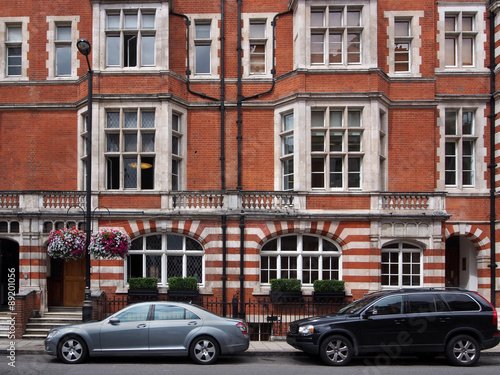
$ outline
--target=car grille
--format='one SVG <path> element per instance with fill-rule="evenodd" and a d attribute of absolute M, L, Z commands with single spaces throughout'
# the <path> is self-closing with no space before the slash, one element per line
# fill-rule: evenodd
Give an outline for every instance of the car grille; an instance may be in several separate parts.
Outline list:
<path fill-rule="evenodd" d="M 298 332 L 298 325 L 296 324 L 290 324 L 289 328 L 289 332 L 293 334 L 297 334 Z"/>

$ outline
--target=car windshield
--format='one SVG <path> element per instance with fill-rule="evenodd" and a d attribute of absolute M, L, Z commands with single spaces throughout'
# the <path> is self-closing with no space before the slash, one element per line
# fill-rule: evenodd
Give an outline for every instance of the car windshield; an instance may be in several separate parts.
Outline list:
<path fill-rule="evenodd" d="M 375 293 L 366 296 L 347 305 L 341 309 L 339 310 L 337 314 L 343 315 L 356 314 L 376 299 L 380 297 L 380 293 Z"/>

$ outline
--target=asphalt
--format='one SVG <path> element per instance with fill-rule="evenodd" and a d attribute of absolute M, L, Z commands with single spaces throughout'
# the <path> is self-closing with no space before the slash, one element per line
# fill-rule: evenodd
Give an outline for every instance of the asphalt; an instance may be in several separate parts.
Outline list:
<path fill-rule="evenodd" d="M 259 356 L 291 356 L 303 353 L 289 345 L 282 339 L 281 340 L 267 341 L 251 341 L 249 349 L 242 355 Z M 44 341 L 39 339 L 33 340 L 28 339 L 12 340 L 2 338 L 0 341 L 0 354 L 12 355 L 12 346 L 16 355 L 29 354 L 33 355 L 40 354 L 44 354 Z M 500 356 L 500 344 L 495 347 L 481 352 L 482 355 L 496 355 Z"/>

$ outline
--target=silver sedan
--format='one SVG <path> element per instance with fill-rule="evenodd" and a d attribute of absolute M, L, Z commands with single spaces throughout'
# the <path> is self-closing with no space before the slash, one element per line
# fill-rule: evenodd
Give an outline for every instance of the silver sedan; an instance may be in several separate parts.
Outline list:
<path fill-rule="evenodd" d="M 76 364 L 85 361 L 88 356 L 135 356 L 152 355 L 175 356 L 189 356 L 197 364 L 213 364 L 220 354 L 233 354 L 245 351 L 249 346 L 249 338 L 245 322 L 241 320 L 221 317 L 194 305 L 175 302 L 145 302 L 129 306 L 102 321 L 59 327 L 51 330 L 45 341 L 45 353 L 56 356 L 64 363 Z"/>

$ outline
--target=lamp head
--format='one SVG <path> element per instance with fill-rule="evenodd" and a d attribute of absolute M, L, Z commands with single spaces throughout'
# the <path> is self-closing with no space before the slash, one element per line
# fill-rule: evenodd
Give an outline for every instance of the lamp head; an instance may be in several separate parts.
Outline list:
<path fill-rule="evenodd" d="M 76 44 L 79 51 L 82 55 L 87 56 L 90 54 L 91 50 L 91 46 L 90 42 L 86 39 L 84 38 L 80 38 L 77 42 Z"/>

